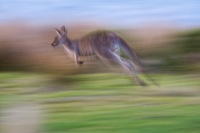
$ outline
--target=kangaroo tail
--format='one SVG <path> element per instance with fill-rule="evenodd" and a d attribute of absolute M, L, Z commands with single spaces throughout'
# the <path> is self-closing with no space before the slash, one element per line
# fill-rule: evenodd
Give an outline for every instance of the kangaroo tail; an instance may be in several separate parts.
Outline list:
<path fill-rule="evenodd" d="M 138 57 L 134 51 L 134 49 L 133 51 L 125 41 L 124 39 L 123 41 L 123 39 L 119 37 L 120 47 L 122 48 L 123 52 L 124 52 L 129 55 L 132 61 L 139 65 L 139 67 L 141 67 L 142 74 L 143 72 L 147 78 L 154 84 L 158 86 L 160 85 L 157 83 L 149 76 L 144 68 L 144 65 L 143 64 Z"/>

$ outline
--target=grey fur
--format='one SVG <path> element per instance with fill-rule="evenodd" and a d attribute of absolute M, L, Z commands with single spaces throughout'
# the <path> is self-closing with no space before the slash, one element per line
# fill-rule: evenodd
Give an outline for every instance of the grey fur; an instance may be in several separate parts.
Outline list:
<path fill-rule="evenodd" d="M 115 64 L 120 66 L 129 73 L 134 76 L 136 82 L 140 85 L 146 85 L 137 75 L 137 73 L 132 63 L 133 62 L 138 64 L 141 65 L 140 61 L 135 53 L 121 37 L 112 32 L 108 31 L 98 31 L 92 32 L 83 36 L 79 39 L 73 41 L 68 38 L 66 29 L 63 25 L 60 30 L 56 29 L 57 36 L 51 45 L 54 47 L 60 44 L 62 44 L 62 45 L 66 51 L 69 57 L 75 61 L 76 65 L 77 66 L 84 63 L 85 59 L 89 59 L 94 57 L 95 56 L 101 60 L 106 64 L 111 65 Z M 122 57 L 121 55 L 122 51 L 130 58 L 130 60 Z"/>

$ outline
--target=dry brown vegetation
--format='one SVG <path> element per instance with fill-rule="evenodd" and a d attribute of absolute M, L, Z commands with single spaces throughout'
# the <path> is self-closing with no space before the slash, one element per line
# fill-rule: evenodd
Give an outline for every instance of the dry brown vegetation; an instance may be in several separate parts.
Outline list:
<path fill-rule="evenodd" d="M 88 72 L 88 71 L 92 72 L 97 71 L 106 70 L 101 63 L 94 62 L 86 63 L 86 66 L 81 69 L 75 69 L 74 62 L 68 59 L 65 54 L 62 48 L 58 48 L 54 51 L 50 44 L 55 36 L 54 28 L 60 28 L 55 26 L 38 26 L 34 25 L 24 22 L 15 22 L 7 24 L 0 24 L 0 70 L 21 70 L 49 72 L 59 72 L 63 73 L 63 69 L 67 73 Z M 174 48 L 170 43 L 175 40 L 170 36 L 177 31 L 174 27 L 160 26 L 156 25 L 156 26 L 151 25 L 132 29 L 111 29 L 124 38 L 136 51 L 140 57 L 151 57 L 150 54 L 160 53 L 168 51 Z M 70 39 L 75 39 L 91 31 L 98 29 L 106 29 L 105 27 L 91 24 L 85 25 L 72 24 L 74 25 L 67 26 Z M 97 66 L 101 66 L 97 69 L 91 69 Z M 161 56 L 157 54 L 158 57 Z"/>

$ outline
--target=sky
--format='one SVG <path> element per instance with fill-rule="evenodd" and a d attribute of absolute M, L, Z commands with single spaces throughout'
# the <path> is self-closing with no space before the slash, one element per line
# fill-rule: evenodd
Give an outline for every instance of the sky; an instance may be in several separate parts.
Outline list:
<path fill-rule="evenodd" d="M 167 23 L 181 26 L 186 27 L 191 27 L 200 26 L 200 0 L 0 0 L 0 22 L 7 22 L 17 20 L 25 20 L 34 23 L 48 24 L 55 23 L 69 23 L 94 22 L 106 24 L 112 26 L 119 26 L 124 27 L 133 26 L 137 26 L 148 23 Z"/>

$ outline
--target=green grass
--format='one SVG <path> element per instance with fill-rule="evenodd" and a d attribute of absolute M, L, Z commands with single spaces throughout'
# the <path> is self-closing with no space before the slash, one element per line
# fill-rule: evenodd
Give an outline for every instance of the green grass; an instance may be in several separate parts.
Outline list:
<path fill-rule="evenodd" d="M 114 103 L 114 105 L 96 105 L 98 109 L 96 109 L 95 105 L 87 107 L 82 107 L 80 106 L 75 109 L 70 111 L 60 112 L 55 112 L 48 116 L 49 120 L 46 124 L 48 131 L 59 132 L 92 132 L 119 132 L 117 133 L 124 132 L 146 132 L 150 133 L 159 132 L 186 132 L 184 133 L 191 132 L 199 132 L 200 129 L 199 124 L 200 121 L 198 116 L 200 115 L 197 113 L 200 108 L 200 106 L 191 107 L 177 106 L 158 106 L 154 105 L 148 106 L 128 106 L 128 104 L 123 105 Z"/>
<path fill-rule="evenodd" d="M 3 108 L 17 101 L 21 101 L 40 102 L 43 107 L 44 116 L 43 125 L 43 131 L 51 133 L 63 133 L 67 132 L 72 133 L 149 133 L 155 133 L 159 132 L 166 133 L 199 133 L 200 129 L 200 87 L 198 75 L 151 75 L 155 80 L 162 84 L 159 87 L 151 85 L 147 87 L 137 87 L 128 76 L 122 76 L 118 74 L 90 74 L 67 76 L 47 75 L 27 73 L 1 73 L 0 76 L 1 81 L 0 88 L 0 108 Z"/>

